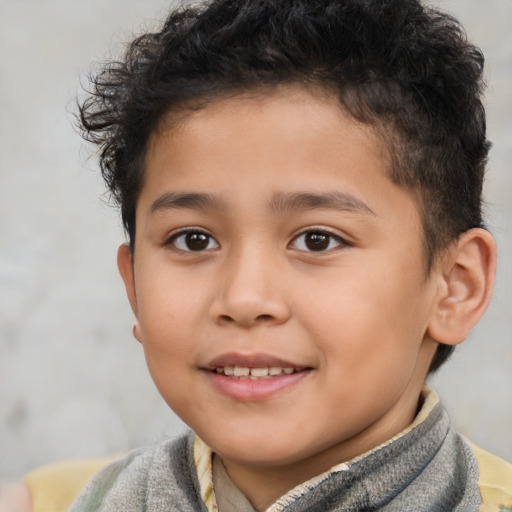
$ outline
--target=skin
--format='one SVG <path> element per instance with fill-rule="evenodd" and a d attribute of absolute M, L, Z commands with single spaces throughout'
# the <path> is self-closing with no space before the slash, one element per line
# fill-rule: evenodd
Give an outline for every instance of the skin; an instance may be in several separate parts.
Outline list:
<path fill-rule="evenodd" d="M 454 267 L 456 259 L 449 254 L 426 275 L 419 210 L 412 194 L 392 183 L 387 174 L 388 157 L 384 147 L 370 127 L 354 122 L 326 92 L 284 86 L 276 91 L 217 100 L 173 126 L 171 118 L 152 136 L 148 146 L 144 185 L 137 203 L 135 255 L 124 245 L 119 249 L 118 263 L 136 319 L 134 335 L 142 343 L 150 373 L 167 404 L 222 458 L 231 478 L 258 510 L 263 510 L 291 488 L 341 462 L 346 461 L 382 443 L 405 428 L 416 415 L 420 393 L 433 356 L 448 313 L 440 309 L 452 289 L 465 290 L 464 286 L 452 287 L 446 270 Z M 267 396 L 225 393 L 215 383 L 210 363 L 228 354 L 249 361 L 255 357 L 279 358 L 307 371 Z M 205 250 L 190 251 L 186 243 L 185 231 L 202 232 L 207 243 Z M 305 233 L 322 233 L 328 243 L 326 250 L 313 251 L 306 243 Z M 459 343 L 462 334 L 449 341 Z"/>

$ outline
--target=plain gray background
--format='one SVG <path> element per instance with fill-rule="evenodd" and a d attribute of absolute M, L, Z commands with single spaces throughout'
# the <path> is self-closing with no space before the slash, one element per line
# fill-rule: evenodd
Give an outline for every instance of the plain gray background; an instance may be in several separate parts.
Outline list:
<path fill-rule="evenodd" d="M 33 466 L 61 458 L 108 454 L 127 450 L 183 428 L 152 387 L 140 347 L 131 337 L 132 318 L 115 264 L 116 248 L 123 240 L 116 211 L 107 206 L 93 156 L 74 131 L 72 112 L 81 77 L 109 54 L 116 55 L 133 35 L 163 19 L 170 3 L 162 0 L 0 0 L 0 477 L 16 477 Z M 480 45 L 487 57 L 489 139 L 493 140 L 486 191 L 488 225 L 498 241 L 500 258 L 495 298 L 485 318 L 433 381 L 459 430 L 484 447 L 512 461 L 512 209 L 511 204 L 512 120 L 512 0 L 441 0 L 435 3 L 463 20 L 471 40 Z"/>

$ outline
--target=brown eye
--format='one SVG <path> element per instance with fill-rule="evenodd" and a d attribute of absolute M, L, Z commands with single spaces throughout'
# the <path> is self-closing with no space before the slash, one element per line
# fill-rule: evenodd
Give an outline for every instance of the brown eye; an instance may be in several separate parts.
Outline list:
<path fill-rule="evenodd" d="M 207 248 L 209 241 L 209 237 L 202 233 L 188 233 L 185 237 L 185 242 L 188 248 L 193 251 L 203 250 Z"/>
<path fill-rule="evenodd" d="M 323 231 L 308 231 L 297 236 L 290 246 L 296 249 L 311 252 L 320 252 L 330 250 L 340 246 L 347 245 L 342 238 L 331 233 Z"/>
<path fill-rule="evenodd" d="M 307 248 L 313 251 L 323 251 L 329 247 L 330 240 L 330 236 L 326 234 L 322 233 L 306 233 L 305 236 L 304 242 Z"/>
<path fill-rule="evenodd" d="M 170 242 L 176 249 L 189 252 L 191 251 L 196 252 L 218 248 L 219 246 L 213 237 L 203 232 L 197 231 L 190 231 L 182 233 L 173 236 L 170 241 Z"/>

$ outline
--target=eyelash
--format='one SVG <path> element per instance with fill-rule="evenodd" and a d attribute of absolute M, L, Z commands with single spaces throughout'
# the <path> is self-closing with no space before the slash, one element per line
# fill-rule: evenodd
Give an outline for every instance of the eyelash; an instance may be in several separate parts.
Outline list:
<path fill-rule="evenodd" d="M 288 247 L 305 252 L 315 252 L 322 253 L 329 252 L 337 248 L 349 245 L 348 242 L 338 235 L 336 235 L 324 229 L 310 228 L 295 236 L 290 243 Z M 181 252 L 199 253 L 216 249 L 220 247 L 219 243 L 208 233 L 200 229 L 192 229 L 183 230 L 173 234 L 169 237 L 165 243 L 166 246 L 170 246 L 175 250 Z M 198 238 L 199 247 L 192 248 L 188 245 L 192 240 L 187 240 L 187 236 L 198 235 L 205 238 Z M 317 244 L 315 248 L 308 246 L 308 240 L 306 239 L 302 242 L 303 247 L 297 247 L 297 242 L 303 237 L 307 237 L 310 236 L 309 242 Z M 316 240 L 312 237 L 318 237 Z M 211 247 L 213 241 L 214 246 Z"/>

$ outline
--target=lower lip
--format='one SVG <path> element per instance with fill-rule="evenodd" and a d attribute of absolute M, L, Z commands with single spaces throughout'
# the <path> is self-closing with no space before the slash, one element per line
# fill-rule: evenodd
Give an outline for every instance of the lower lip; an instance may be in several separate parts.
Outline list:
<path fill-rule="evenodd" d="M 266 399 L 297 384 L 309 374 L 311 370 L 304 370 L 288 375 L 282 375 L 264 379 L 231 378 L 215 372 L 207 371 L 205 372 L 216 388 L 223 394 L 233 399 L 241 401 L 256 401 Z"/>

